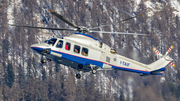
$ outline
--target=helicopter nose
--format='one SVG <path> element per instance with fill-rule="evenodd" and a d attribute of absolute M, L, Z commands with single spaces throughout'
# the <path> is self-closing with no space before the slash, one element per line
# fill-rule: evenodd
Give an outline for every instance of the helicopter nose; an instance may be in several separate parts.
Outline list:
<path fill-rule="evenodd" d="M 34 44 L 30 46 L 31 50 L 32 50 L 36 52 L 41 53 L 41 51 L 44 49 L 38 46 L 40 45 L 36 44 Z"/>

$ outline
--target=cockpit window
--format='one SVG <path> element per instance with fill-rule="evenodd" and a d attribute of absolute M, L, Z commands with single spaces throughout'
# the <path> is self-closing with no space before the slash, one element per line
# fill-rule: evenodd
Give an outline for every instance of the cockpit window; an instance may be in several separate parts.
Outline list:
<path fill-rule="evenodd" d="M 44 42 L 50 45 L 54 46 L 55 42 L 56 44 L 57 39 L 55 38 L 53 38 Z"/>
<path fill-rule="evenodd" d="M 45 40 L 44 43 L 47 43 L 48 41 L 49 40 Z"/>

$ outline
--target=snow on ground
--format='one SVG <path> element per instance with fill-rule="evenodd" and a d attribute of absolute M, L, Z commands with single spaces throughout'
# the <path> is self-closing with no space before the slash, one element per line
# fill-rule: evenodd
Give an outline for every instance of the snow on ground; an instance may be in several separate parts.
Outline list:
<path fill-rule="evenodd" d="M 134 12 L 136 12 L 139 7 L 139 5 L 141 1 L 142 0 L 135 0 L 134 3 Z"/>
<path fill-rule="evenodd" d="M 133 99 L 133 83 L 134 79 L 131 77 L 129 77 L 127 81 L 128 83 L 127 87 L 128 86 L 129 97 L 130 99 L 128 100 L 132 101 Z"/>
<path fill-rule="evenodd" d="M 21 12 L 21 10 L 20 10 L 23 6 L 21 0 L 15 0 L 15 7 L 20 9 L 17 9 L 17 12 Z"/>
<path fill-rule="evenodd" d="M 38 4 L 39 6 L 40 4 L 40 0 L 36 0 L 36 1 Z"/>
<path fill-rule="evenodd" d="M 161 84 L 162 83 L 165 81 L 165 77 L 161 77 L 160 80 Z"/>
<path fill-rule="evenodd" d="M 87 27 L 91 27 L 91 13 L 87 8 L 86 11 L 86 15 L 85 20 Z"/>
<path fill-rule="evenodd" d="M 90 0 L 86 0 L 85 3 L 85 5 L 88 5 L 91 9 L 92 7 L 92 2 Z"/>
<path fill-rule="evenodd" d="M 103 88 L 104 86 L 104 91 L 101 92 L 105 92 L 105 95 L 108 91 L 109 87 L 108 87 L 110 80 L 109 79 L 105 74 L 101 73 L 100 75 L 101 81 L 102 82 L 104 83 Z M 100 85 L 100 84 L 99 83 L 99 85 Z"/>
<path fill-rule="evenodd" d="M 124 82 L 123 86 L 124 90 L 123 88 L 123 92 L 124 96 L 123 94 L 125 100 L 127 100 L 128 94 L 127 90 L 125 88 L 127 88 L 127 86 Z"/>
<path fill-rule="evenodd" d="M 8 23 L 13 24 L 14 22 L 14 17 L 13 13 L 15 13 L 13 11 L 14 7 L 14 3 L 10 0 L 8 2 L 9 4 L 7 10 L 7 15 Z"/>
<path fill-rule="evenodd" d="M 11 24 L 15 24 L 14 16 L 17 16 L 15 15 L 14 14 L 14 8 L 16 8 L 16 12 L 18 13 L 22 12 L 20 11 L 22 7 L 22 3 L 21 0 L 8 0 L 8 4 L 9 4 L 7 8 L 7 15 L 8 23 Z M 15 62 L 14 64 L 18 66 L 21 64 L 23 66 L 24 63 L 24 65 L 25 69 L 27 66 L 27 62 L 23 63 L 23 61 L 22 62 L 22 57 L 17 55 L 17 56 L 14 57 L 16 61 Z M 8 59 L 11 60 L 12 60 L 13 56 L 12 58 L 12 55 L 15 51 L 11 49 L 10 48 L 8 55 Z M 28 61 L 27 60 L 26 56 L 27 58 L 27 53 L 25 50 L 25 54 L 24 52 L 23 56 L 25 60 L 24 61 Z M 12 38 L 10 36 L 8 40 L 10 42 L 12 42 Z M 18 46 L 20 47 L 18 48 L 22 50 L 22 46 Z M 13 27 L 8 27 L 11 29 L 9 30 L 14 30 L 10 28 L 12 28 Z M 25 47 L 26 49 L 28 48 L 26 47 Z"/>
<path fill-rule="evenodd" d="M 116 80 L 111 77 L 110 77 L 104 73 L 100 73 L 100 75 L 96 75 L 98 80 L 97 87 L 101 91 L 105 93 L 109 91 L 111 91 L 113 96 L 113 93 L 118 93 L 119 95 L 119 89 L 121 88 L 120 83 L 121 85 L 121 82 Z M 21 0 L 15 0 L 16 3 L 15 4 L 10 0 L 9 1 L 9 5 L 7 11 L 7 17 L 9 21 L 9 23 L 14 23 L 14 19 L 13 14 L 14 5 L 17 6 L 22 7 Z M 129 95 L 130 101 L 133 99 L 133 83 L 134 81 L 130 76 L 127 81 L 127 86 L 125 83 L 123 88 L 127 88 L 125 89 L 123 89 L 125 98 L 127 99 L 128 93 Z M 162 8 L 162 4 L 161 4 L 157 2 L 154 5 L 152 2 L 148 1 L 146 1 L 145 4 L 148 9 L 148 15 L 149 17 L 153 16 L 154 12 L 158 11 Z M 41 27 L 48 26 L 48 25 L 41 23 L 43 16 L 47 18 L 46 9 L 42 9 L 42 14 L 41 14 L 38 12 L 34 12 L 33 16 L 35 17 L 33 19 L 38 21 L 37 26 Z M 38 35 L 36 37 L 39 43 L 44 41 L 46 39 L 52 37 L 52 34 L 48 34 L 49 33 L 53 33 L 46 30 L 41 30 Z M 176 0 L 172 0 L 171 3 L 171 4 L 176 11 L 173 12 L 174 14 L 180 16 L 180 12 L 179 14 L 180 9 L 179 2 Z M 111 18 L 109 14 L 105 5 L 103 5 L 103 12 L 107 13 L 107 14 L 110 19 L 111 23 L 115 22 L 115 18 L 119 18 L 119 14 L 115 14 L 115 17 Z M 59 14 L 61 12 L 63 3 L 62 3 L 55 5 L 56 10 Z M 134 11 L 137 11 L 141 2 L 141 0 L 137 0 L 134 2 L 135 6 Z M 138 39 L 137 39 L 135 40 L 134 41 L 134 45 L 136 48 L 140 48 L 141 44 L 141 43 L 138 42 Z M 63 71 L 65 71 L 65 74 L 68 74 L 68 69 L 69 67 L 61 65 Z M 93 75 L 89 73 L 83 73 L 83 79 L 87 78 L 88 75 Z M 18 61 L 16 62 L 20 63 L 22 59 L 21 58 L 20 56 L 16 56 L 15 59 L 17 58 Z M 92 7 L 90 0 L 86 0 L 86 4 L 91 6 Z M 114 39 L 111 35 L 112 45 L 114 44 Z M 162 83 L 166 79 L 163 77 L 160 79 Z M 147 21 L 150 26 L 151 20 L 152 19 L 148 19 Z M 53 23 L 59 27 L 58 23 L 54 21 Z M 116 13 L 118 13 L 117 8 L 114 8 Z M 113 27 L 111 25 L 111 31 L 114 31 Z M 40 5 L 40 1 L 38 0 L 37 1 L 38 5 Z M 102 32 L 100 35 L 101 38 L 103 38 Z M 111 81 L 115 81 L 114 85 L 113 83 L 112 85 Z M 25 58 L 27 55 L 27 53 L 25 53 L 24 56 Z M 90 26 L 90 22 L 86 25 Z M 87 9 L 87 14 L 90 13 Z M 104 89 L 101 88 L 102 85 Z M 41 72 L 37 73 L 40 74 L 41 74 Z M 103 4 L 102 1 L 101 4 Z M 19 11 L 21 10 L 19 9 L 18 9 Z M 52 20 L 51 17 L 50 20 Z M 47 34 L 43 34 L 46 33 L 48 33 Z M 124 45 L 123 45 L 124 47 L 126 46 Z M 26 66 L 28 65 L 26 64 L 25 64 Z M 150 28 L 149 31 L 151 30 Z M 101 30 L 103 30 L 102 28 Z M 123 44 L 125 44 L 124 42 Z M 116 48 L 118 48 L 117 46 Z M 136 55 L 135 57 L 137 57 Z M 102 84 L 103 82 L 103 86 Z M 48 71 L 48 68 L 47 69 Z"/>
<path fill-rule="evenodd" d="M 178 16 L 180 17 L 180 2 L 179 4 L 178 0 L 170 0 L 170 3 L 172 7 L 173 7 L 175 11 L 173 13 Z"/>
<path fill-rule="evenodd" d="M 163 6 L 161 3 L 155 2 L 157 3 L 152 3 L 151 1 L 147 1 L 143 4 L 145 4 L 147 9 L 147 14 L 149 17 L 153 16 L 155 12 L 157 12 L 162 11 L 160 10 L 164 7 Z"/>
<path fill-rule="evenodd" d="M 16 10 L 18 11 L 16 12 L 22 12 L 19 10 L 23 7 L 22 6 L 21 0 L 8 0 L 8 5 L 9 3 L 7 10 L 7 15 L 8 23 L 10 24 L 14 24 L 14 8 L 20 8 Z"/>
<path fill-rule="evenodd" d="M 153 9 L 155 6 L 152 2 L 148 1 L 146 2 L 145 3 L 146 7 L 148 8 L 147 13 L 149 17 L 153 16 L 154 14 Z"/>
<path fill-rule="evenodd" d="M 152 20 L 153 19 L 149 18 L 145 21 L 148 23 L 148 31 L 151 32 L 151 24 Z"/>

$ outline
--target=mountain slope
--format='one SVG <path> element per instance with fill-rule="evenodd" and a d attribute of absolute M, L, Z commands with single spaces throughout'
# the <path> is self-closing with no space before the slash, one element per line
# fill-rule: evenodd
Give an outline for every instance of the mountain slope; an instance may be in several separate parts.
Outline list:
<path fill-rule="evenodd" d="M 180 2 L 176 0 L 161 0 L 157 1 L 149 0 L 101 0 L 60 0 L 33 0 L 29 1 L 25 0 L 6 0 L 8 1 L 1 0 L 0 8 L 0 34 L 1 38 L 0 49 L 1 64 L 0 69 L 1 69 L 0 80 L 0 99 L 23 100 L 55 100 L 59 99 L 64 100 L 78 100 L 82 99 L 89 100 L 131 100 L 129 101 L 136 100 L 175 100 L 179 98 L 180 87 L 179 78 L 180 78 L 179 59 L 180 54 L 178 50 L 180 46 L 179 18 L 180 15 L 179 10 Z M 155 76 L 141 77 L 137 74 L 121 71 L 100 71 L 95 75 L 88 73 L 82 73 L 83 78 L 80 81 L 75 79 L 73 70 L 69 67 L 57 64 L 51 61 L 44 65 L 40 64 L 40 57 L 32 52 L 29 47 L 33 44 L 42 42 L 54 36 L 66 36 L 74 33 L 75 32 L 61 31 L 54 31 L 22 28 L 7 26 L 4 25 L 8 23 L 13 23 L 21 25 L 28 25 L 44 27 L 71 28 L 69 26 L 48 12 L 48 10 L 54 10 L 79 26 L 94 27 L 108 24 L 112 25 L 109 27 L 105 27 L 99 30 L 110 31 L 132 32 L 137 33 L 144 33 L 149 35 L 143 36 L 119 35 L 108 34 L 88 33 L 90 35 L 102 41 L 106 44 L 113 48 L 126 50 L 122 55 L 141 61 L 141 57 L 146 57 L 150 60 L 144 62 L 154 61 L 158 58 L 152 50 L 152 47 L 156 47 L 163 55 L 172 43 L 175 47 L 169 55 L 175 59 L 176 68 L 172 68 L 169 64 L 163 76 Z M 12 87 L 8 85 L 6 81 L 8 81 L 7 75 L 11 75 L 11 72 L 8 72 L 9 64 L 12 64 L 15 79 L 12 83 Z M 140 17 L 120 23 L 119 21 L 138 14 L 143 14 Z"/>

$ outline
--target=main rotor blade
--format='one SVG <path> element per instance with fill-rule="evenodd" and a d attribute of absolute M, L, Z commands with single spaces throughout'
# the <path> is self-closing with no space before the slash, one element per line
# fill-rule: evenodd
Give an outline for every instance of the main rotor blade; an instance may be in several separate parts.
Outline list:
<path fill-rule="evenodd" d="M 68 20 L 61 15 L 51 10 L 47 10 L 50 12 L 52 12 L 50 13 L 54 15 L 69 25 L 76 28 L 80 28 L 79 27 Z"/>
<path fill-rule="evenodd" d="M 108 26 L 110 26 L 110 24 L 106 24 L 108 25 L 102 25 L 97 27 L 89 28 L 89 30 L 91 30 L 103 27 Z"/>
<path fill-rule="evenodd" d="M 121 22 L 129 20 L 137 17 L 143 15 L 141 14 L 135 16 L 119 21 Z M 103 27 L 108 26 L 110 26 L 110 24 L 106 24 L 108 25 L 102 25 L 97 27 L 89 28 L 91 30 Z"/>
<path fill-rule="evenodd" d="M 120 21 L 121 22 L 129 20 L 135 18 L 139 16 L 142 16 L 142 14 L 138 14 L 140 15 L 137 15 L 133 17 L 128 18 Z"/>
<path fill-rule="evenodd" d="M 120 32 L 112 32 L 100 31 L 89 31 L 91 32 L 104 33 L 108 33 L 121 34 L 134 35 L 148 35 L 146 34 L 142 34 L 136 33 L 132 33 Z"/>
<path fill-rule="evenodd" d="M 30 28 L 41 29 L 54 30 L 63 30 L 76 31 L 76 29 L 64 29 L 56 28 L 52 28 L 40 27 L 27 26 L 17 25 L 11 24 L 7 24 L 11 26 L 23 27 Z"/>

